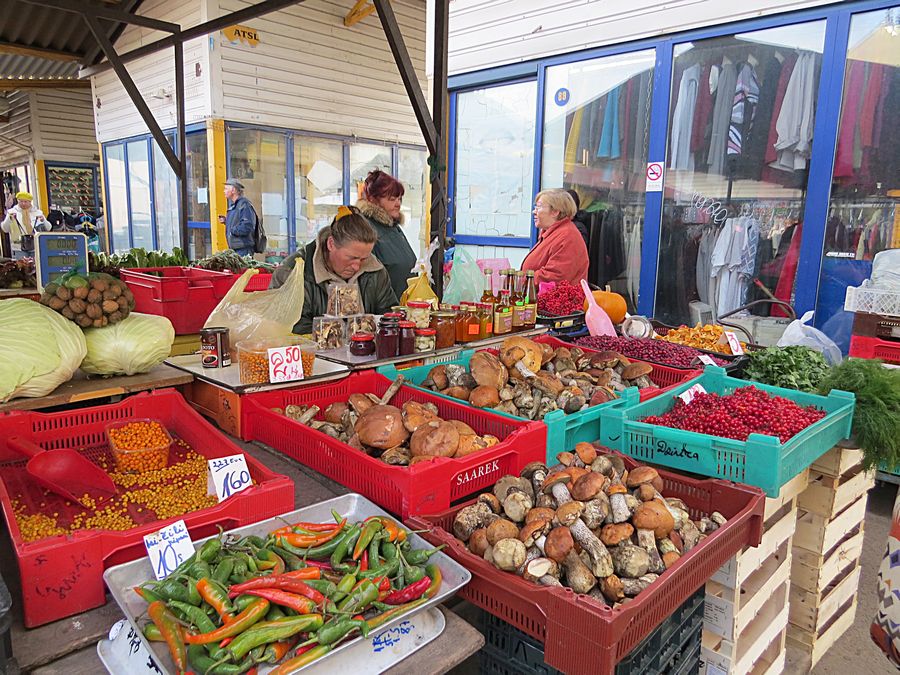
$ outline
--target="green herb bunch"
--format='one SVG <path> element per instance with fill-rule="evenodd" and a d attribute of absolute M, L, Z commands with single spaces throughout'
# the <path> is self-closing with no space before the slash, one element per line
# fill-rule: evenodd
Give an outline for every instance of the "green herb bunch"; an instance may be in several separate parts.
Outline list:
<path fill-rule="evenodd" d="M 785 347 L 773 347 L 748 353 L 750 360 L 743 373 L 742 378 L 774 386 L 793 389 L 810 393 L 815 393 L 829 369 L 828 364 L 821 353 L 804 346 L 789 346 Z"/>

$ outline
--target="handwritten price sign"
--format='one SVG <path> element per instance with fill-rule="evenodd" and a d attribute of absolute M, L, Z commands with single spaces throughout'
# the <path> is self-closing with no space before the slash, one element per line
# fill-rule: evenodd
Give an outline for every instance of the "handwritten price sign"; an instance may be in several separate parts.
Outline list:
<path fill-rule="evenodd" d="M 187 529 L 184 520 L 179 520 L 155 533 L 144 535 L 144 543 L 157 581 L 165 578 L 185 560 L 195 553 L 194 546 Z"/>
<path fill-rule="evenodd" d="M 735 333 L 730 331 L 724 331 L 718 342 L 723 345 L 727 344 L 730 348 L 733 355 L 742 355 L 745 353 Z"/>
<path fill-rule="evenodd" d="M 401 642 L 402 638 L 414 630 L 415 626 L 411 621 L 407 620 L 374 636 L 371 641 L 373 652 L 378 653 Z"/>
<path fill-rule="evenodd" d="M 693 400 L 696 395 L 707 393 L 703 386 L 699 384 L 695 384 L 687 390 L 678 396 L 687 404 L 688 404 Z"/>
<path fill-rule="evenodd" d="M 304 377 L 302 357 L 302 353 L 299 347 L 295 346 L 288 346 L 286 347 L 273 348 L 268 350 L 269 370 L 269 379 L 271 383 L 289 382 L 302 379 Z"/>
<path fill-rule="evenodd" d="M 236 455 L 208 460 L 208 493 L 217 495 L 219 502 L 235 494 L 252 486 L 253 484 L 244 454 Z"/>
<path fill-rule="evenodd" d="M 695 358 L 700 362 L 705 365 L 711 365 L 715 366 L 716 362 L 708 355 L 704 354 L 700 354 Z"/>

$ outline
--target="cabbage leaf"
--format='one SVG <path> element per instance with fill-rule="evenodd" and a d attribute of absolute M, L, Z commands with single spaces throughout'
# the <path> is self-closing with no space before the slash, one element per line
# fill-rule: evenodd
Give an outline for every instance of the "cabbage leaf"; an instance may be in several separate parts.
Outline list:
<path fill-rule="evenodd" d="M 83 371 L 94 375 L 131 375 L 147 372 L 162 362 L 169 356 L 175 336 L 174 328 L 168 318 L 160 316 L 131 312 L 126 318 L 114 324 L 99 328 L 86 329 L 84 333 L 87 344 L 87 354 L 80 365 Z"/>

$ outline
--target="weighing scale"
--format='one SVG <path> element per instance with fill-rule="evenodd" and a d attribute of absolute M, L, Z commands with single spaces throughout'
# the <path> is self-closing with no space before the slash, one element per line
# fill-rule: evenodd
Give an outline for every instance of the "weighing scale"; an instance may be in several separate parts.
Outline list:
<path fill-rule="evenodd" d="M 88 271 L 88 242 L 85 234 L 74 232 L 40 232 L 35 234 L 35 252 L 34 256 L 38 291 L 43 291 L 44 287 L 70 271 L 77 266 L 79 271 L 86 275 Z"/>

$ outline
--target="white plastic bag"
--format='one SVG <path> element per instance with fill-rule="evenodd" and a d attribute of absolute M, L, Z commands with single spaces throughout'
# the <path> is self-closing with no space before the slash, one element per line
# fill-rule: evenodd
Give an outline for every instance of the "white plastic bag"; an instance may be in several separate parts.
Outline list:
<path fill-rule="evenodd" d="M 453 263 L 450 274 L 450 280 L 444 292 L 443 302 L 447 304 L 458 304 L 462 302 L 469 302 L 478 301 L 483 291 L 483 279 L 482 274 L 474 258 L 464 249 L 457 246 L 454 256 Z"/>
<path fill-rule="evenodd" d="M 284 285 L 276 289 L 248 293 L 244 290 L 252 277 L 258 270 L 248 269 L 237 280 L 210 315 L 204 327 L 228 327 L 230 332 L 229 338 L 232 346 L 243 340 L 258 340 L 281 337 L 291 334 L 294 326 L 299 320 L 302 313 L 304 298 L 304 260 L 298 257 L 295 265 Z"/>
<path fill-rule="evenodd" d="M 842 360 L 841 352 L 837 345 L 823 332 L 807 324 L 811 321 L 814 315 L 814 311 L 809 311 L 800 318 L 791 322 L 777 343 L 777 347 L 783 347 L 796 345 L 805 346 L 822 353 L 826 361 L 831 365 L 839 364 Z"/>
<path fill-rule="evenodd" d="M 871 285 L 879 289 L 900 291 L 900 249 L 891 249 L 877 253 L 873 260 L 871 279 Z"/>

